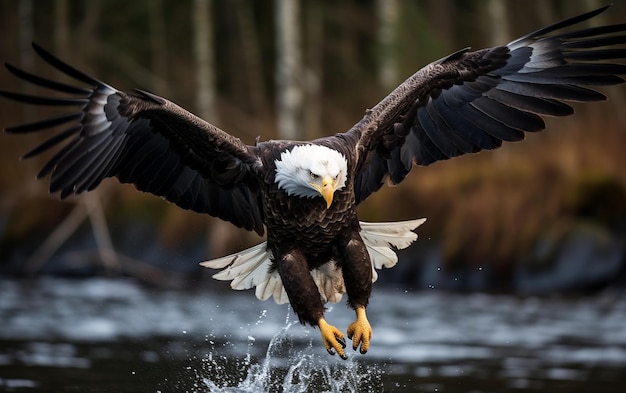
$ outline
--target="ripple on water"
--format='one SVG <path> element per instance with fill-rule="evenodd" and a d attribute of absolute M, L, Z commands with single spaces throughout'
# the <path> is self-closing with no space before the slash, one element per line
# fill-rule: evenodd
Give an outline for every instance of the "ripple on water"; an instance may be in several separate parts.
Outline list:
<path fill-rule="evenodd" d="M 7 343 L 17 342 L 15 350 L 0 352 L 0 366 L 25 365 L 85 369 L 116 354 L 105 352 L 109 344 L 163 340 L 137 357 L 143 362 L 154 364 L 169 359 L 198 359 L 199 366 L 195 368 L 196 391 L 251 392 L 268 386 L 289 392 L 306 391 L 306 386 L 319 391 L 351 391 L 350 386 L 366 382 L 378 390 L 387 374 L 405 374 L 419 379 L 497 376 L 506 379 L 513 388 L 529 388 L 542 381 L 620 378 L 626 365 L 626 300 L 621 296 L 526 298 L 503 296 L 442 294 L 434 291 L 413 293 L 377 289 L 368 309 L 374 332 L 372 347 L 366 356 L 351 353 L 347 362 L 328 356 L 321 347 L 318 331 L 292 322 L 293 314 L 287 307 L 256 300 L 251 292 L 230 292 L 225 296 L 207 291 L 156 290 L 144 287 L 131 280 L 88 279 L 88 280 L 44 279 L 27 282 L 0 280 L 0 339 Z M 327 314 L 330 322 L 344 330 L 355 315 L 343 304 L 337 304 Z M 90 344 L 102 351 L 76 352 L 74 346 Z M 5 389 L 12 382 L 4 378 L 0 384 Z"/>

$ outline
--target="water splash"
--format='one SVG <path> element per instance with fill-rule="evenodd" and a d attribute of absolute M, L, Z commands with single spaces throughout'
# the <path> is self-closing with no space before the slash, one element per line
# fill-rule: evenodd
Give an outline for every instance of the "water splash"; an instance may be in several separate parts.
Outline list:
<path fill-rule="evenodd" d="M 251 349 L 256 340 L 252 336 L 248 336 L 248 351 L 243 359 L 230 359 L 225 356 L 215 356 L 212 351 L 203 360 L 203 369 L 198 371 L 199 382 L 195 393 L 213 392 L 226 393 L 238 393 L 267 391 L 288 393 L 321 392 L 332 393 L 367 392 L 382 392 L 382 370 L 373 365 L 361 364 L 352 357 L 345 361 L 328 355 L 314 344 L 314 339 L 309 337 L 304 346 L 296 342 L 288 330 L 297 323 L 290 321 L 289 310 L 284 327 L 270 339 L 264 358 L 254 361 L 251 355 Z"/>

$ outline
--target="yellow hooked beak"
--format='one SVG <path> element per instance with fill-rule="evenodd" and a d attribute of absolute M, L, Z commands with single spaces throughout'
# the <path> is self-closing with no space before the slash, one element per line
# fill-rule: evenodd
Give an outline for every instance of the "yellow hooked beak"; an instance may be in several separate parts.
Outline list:
<path fill-rule="evenodd" d="M 322 179 L 320 183 L 311 183 L 312 186 L 317 189 L 326 202 L 327 204 L 327 210 L 331 206 L 335 189 L 335 182 L 333 178 L 327 176 Z"/>

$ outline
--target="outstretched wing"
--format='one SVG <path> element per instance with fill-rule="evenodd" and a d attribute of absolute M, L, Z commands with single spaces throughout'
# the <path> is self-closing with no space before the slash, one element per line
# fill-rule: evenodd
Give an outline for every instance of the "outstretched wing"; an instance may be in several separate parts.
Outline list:
<path fill-rule="evenodd" d="M 114 176 L 124 183 L 132 183 L 140 190 L 163 197 L 183 208 L 209 214 L 231 222 L 239 227 L 263 233 L 263 217 L 255 171 L 259 163 L 255 149 L 163 98 L 137 89 L 137 95 L 127 94 L 84 74 L 59 60 L 33 43 L 34 50 L 51 65 L 87 87 L 80 87 L 67 85 L 31 74 L 7 64 L 7 69 L 21 79 L 69 96 L 57 97 L 46 97 L 7 92 L 0 92 L 4 97 L 28 104 L 73 108 L 57 117 L 4 129 L 10 133 L 25 133 L 42 131 L 64 125 L 61 131 L 23 156 L 27 159 L 62 143 L 67 142 L 45 165 L 38 174 L 38 178 L 50 175 L 50 192 L 60 192 L 61 198 L 93 189 L 105 178 Z"/>
<path fill-rule="evenodd" d="M 573 109 L 562 101 L 597 101 L 606 99 L 601 93 L 583 86 L 614 85 L 625 81 L 617 75 L 626 74 L 626 65 L 608 63 L 603 61 L 626 58 L 626 48 L 614 46 L 626 44 L 626 24 L 589 28 L 577 31 L 553 34 L 556 30 L 582 22 L 604 11 L 605 7 L 536 31 L 506 45 L 473 52 L 462 50 L 428 65 L 409 78 L 366 114 L 362 120 L 342 137 L 355 143 L 359 160 L 355 182 L 357 204 L 379 189 L 388 178 L 394 185 L 402 181 L 414 165 L 426 165 L 460 155 L 500 147 L 503 141 L 518 141 L 524 139 L 524 133 L 543 130 L 545 125 L 540 115 L 565 116 L 573 113 Z"/>

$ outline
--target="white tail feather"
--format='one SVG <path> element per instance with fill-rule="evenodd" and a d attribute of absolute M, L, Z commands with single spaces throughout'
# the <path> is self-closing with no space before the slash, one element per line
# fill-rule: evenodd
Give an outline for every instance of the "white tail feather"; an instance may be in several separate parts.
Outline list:
<path fill-rule="evenodd" d="M 360 222 L 361 228 L 360 234 L 367 248 L 374 268 L 378 269 L 394 267 L 398 260 L 397 256 L 391 247 L 398 249 L 404 249 L 414 242 L 418 237 L 414 230 L 425 222 L 425 218 L 399 222 L 386 222 L 378 223 Z"/>
<path fill-rule="evenodd" d="M 212 277 L 224 281 L 231 281 L 231 288 L 238 290 L 248 289 L 256 287 L 255 295 L 261 300 L 266 300 L 273 296 L 276 303 L 283 304 L 289 301 L 278 272 L 274 270 L 270 272 L 271 260 L 271 254 L 266 247 L 266 241 L 260 244 L 234 254 L 200 263 L 204 267 L 223 270 Z M 361 228 L 360 234 L 365 244 L 372 263 L 373 282 L 379 277 L 375 269 L 389 268 L 394 267 L 398 260 L 397 256 L 393 249 L 404 249 L 417 239 L 417 234 L 412 232 L 427 220 L 421 219 L 399 222 L 376 223 L 360 222 Z M 328 263 L 312 271 L 311 274 L 319 290 L 323 302 L 329 302 L 338 303 L 345 292 L 342 270 L 333 263 Z"/>

